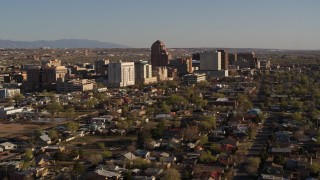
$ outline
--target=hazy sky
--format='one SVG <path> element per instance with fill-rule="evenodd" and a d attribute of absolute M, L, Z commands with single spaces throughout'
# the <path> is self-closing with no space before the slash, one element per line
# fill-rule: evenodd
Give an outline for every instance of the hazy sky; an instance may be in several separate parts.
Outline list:
<path fill-rule="evenodd" d="M 179 47 L 235 47 L 305 49 L 320 49 L 320 0 L 1 0 L 0 5 L 0 39 L 19 40 L 54 40 L 66 38 L 88 39 L 113 42 L 135 47 L 150 47 L 153 42 L 158 39 L 162 40 L 168 48 Z"/>

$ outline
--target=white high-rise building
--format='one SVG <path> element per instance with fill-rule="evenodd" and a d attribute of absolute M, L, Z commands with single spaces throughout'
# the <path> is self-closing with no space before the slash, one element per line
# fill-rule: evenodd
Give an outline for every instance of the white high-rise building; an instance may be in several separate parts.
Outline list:
<path fill-rule="evenodd" d="M 200 53 L 200 70 L 203 71 L 216 71 L 221 70 L 221 52 L 215 51 L 213 52 L 204 52 Z"/>
<path fill-rule="evenodd" d="M 147 61 L 140 61 L 135 63 L 135 79 L 136 83 L 142 83 L 146 84 L 153 83 L 157 82 L 157 77 L 152 77 L 152 65 Z"/>
<path fill-rule="evenodd" d="M 109 63 L 108 70 L 108 85 L 114 87 L 123 87 L 133 85 L 135 84 L 135 73 L 134 62 L 126 62 L 118 61 L 120 62 L 113 63 Z"/>

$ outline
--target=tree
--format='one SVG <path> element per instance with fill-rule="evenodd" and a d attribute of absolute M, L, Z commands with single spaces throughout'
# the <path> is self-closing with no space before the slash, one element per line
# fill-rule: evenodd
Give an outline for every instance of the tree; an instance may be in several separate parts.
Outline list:
<path fill-rule="evenodd" d="M 198 127 L 194 126 L 189 126 L 191 127 L 188 127 L 184 129 L 183 128 L 183 133 L 184 139 L 190 141 L 195 140 L 199 138 L 199 132 Z"/>
<path fill-rule="evenodd" d="M 201 116 L 199 120 L 200 120 L 200 127 L 204 130 L 208 130 L 215 129 L 216 127 L 216 120 L 215 116 L 209 115 L 205 115 Z"/>
<path fill-rule="evenodd" d="M 201 137 L 200 135 L 199 144 L 199 145 L 203 145 L 207 143 L 208 143 L 208 136 L 204 135 L 202 135 Z"/>
<path fill-rule="evenodd" d="M 221 145 L 217 143 L 212 143 L 210 147 L 210 150 L 217 154 L 219 154 L 221 151 Z"/>
<path fill-rule="evenodd" d="M 24 98 L 25 97 L 21 94 L 17 94 L 15 95 L 14 95 L 12 99 L 15 101 L 15 102 L 17 106 L 17 103 L 21 102 Z"/>
<path fill-rule="evenodd" d="M 52 102 L 54 103 L 50 103 L 47 107 L 47 111 L 48 110 L 52 117 L 54 117 L 54 114 L 58 115 L 59 113 L 60 112 L 61 112 L 63 108 L 60 104 L 59 102 Z"/>
<path fill-rule="evenodd" d="M 171 168 L 170 168 L 163 172 L 163 176 L 162 174 L 161 180 L 180 180 L 181 178 L 180 172 L 178 170 Z"/>
<path fill-rule="evenodd" d="M 58 139 L 59 138 L 59 134 L 57 130 L 53 129 L 50 129 L 48 132 L 48 136 L 52 139 Z"/>
<path fill-rule="evenodd" d="M 281 165 L 284 165 L 285 163 L 285 157 L 281 155 L 275 155 L 273 161 L 273 163 Z"/>
<path fill-rule="evenodd" d="M 261 162 L 260 158 L 256 157 L 249 157 L 245 163 L 245 168 L 246 172 L 252 175 L 256 175 L 257 172 L 259 168 Z"/>
<path fill-rule="evenodd" d="M 79 124 L 73 121 L 69 122 L 68 122 L 66 126 L 69 131 L 74 132 L 77 130 L 78 130 L 79 126 Z"/>
<path fill-rule="evenodd" d="M 33 152 L 31 150 L 27 150 L 24 155 L 24 159 L 27 161 L 30 161 L 34 156 L 33 157 Z"/>
<path fill-rule="evenodd" d="M 69 120 L 75 117 L 75 108 L 73 107 L 68 107 L 65 111 L 65 117 Z"/>
<path fill-rule="evenodd" d="M 98 143 L 97 144 L 97 145 L 100 149 L 105 150 L 105 143 L 101 142 L 100 142 Z"/>
<path fill-rule="evenodd" d="M 217 160 L 217 159 L 216 157 L 212 155 L 210 151 L 202 151 L 200 156 L 199 159 L 201 162 L 206 163 L 211 163 Z"/>
<path fill-rule="evenodd" d="M 93 154 L 89 156 L 87 160 L 92 164 L 97 165 L 98 165 L 98 163 L 102 161 L 102 155 L 98 154 Z"/>
<path fill-rule="evenodd" d="M 113 155 L 111 151 L 107 151 L 105 150 L 102 155 L 104 159 L 105 158 L 109 158 L 113 156 L 111 155 Z"/>
<path fill-rule="evenodd" d="M 292 116 L 293 120 L 297 121 L 301 121 L 303 118 L 300 112 L 295 112 L 295 114 L 294 112 Z"/>
<path fill-rule="evenodd" d="M 320 163 L 313 163 L 310 167 L 311 172 L 317 174 L 315 173 L 320 173 Z"/>
<path fill-rule="evenodd" d="M 73 165 L 73 172 L 78 176 L 80 174 L 84 173 L 84 169 L 85 170 L 82 164 L 81 165 L 78 161 L 74 163 L 76 164 Z"/>

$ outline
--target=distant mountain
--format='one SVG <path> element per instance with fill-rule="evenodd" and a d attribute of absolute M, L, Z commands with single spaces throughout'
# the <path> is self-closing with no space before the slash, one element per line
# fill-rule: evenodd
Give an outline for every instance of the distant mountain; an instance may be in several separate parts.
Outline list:
<path fill-rule="evenodd" d="M 0 38 L 0 48 L 39 48 L 43 47 L 58 48 L 128 48 L 128 46 L 124 45 L 122 45 L 110 42 L 102 42 L 94 40 L 78 39 L 65 39 L 49 41 L 44 40 L 34 41 L 21 41 L 1 40 Z"/>

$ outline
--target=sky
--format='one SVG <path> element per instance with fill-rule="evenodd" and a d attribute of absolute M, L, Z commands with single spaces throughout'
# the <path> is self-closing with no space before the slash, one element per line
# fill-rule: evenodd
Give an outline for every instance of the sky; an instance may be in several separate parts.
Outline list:
<path fill-rule="evenodd" d="M 28 41 L 41 40 L 76 39 L 86 39 L 117 43 L 136 48 L 149 48 L 154 41 L 160 39 L 170 48 L 204 47 L 249 48 L 294 49 L 313 49 L 320 50 L 320 0 L 315 0 L 0 0 L 0 39 Z"/>

